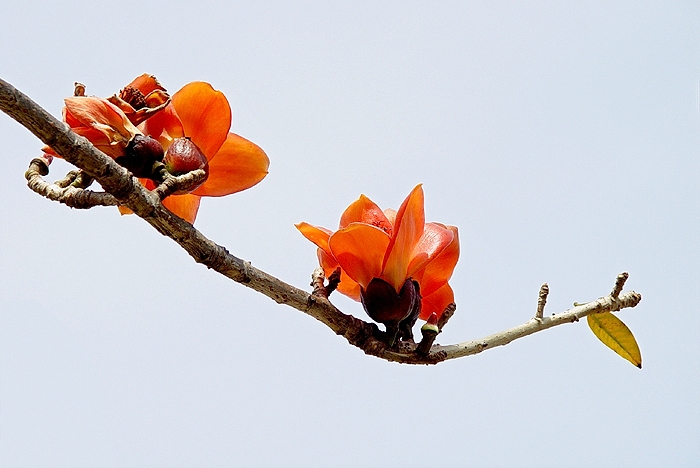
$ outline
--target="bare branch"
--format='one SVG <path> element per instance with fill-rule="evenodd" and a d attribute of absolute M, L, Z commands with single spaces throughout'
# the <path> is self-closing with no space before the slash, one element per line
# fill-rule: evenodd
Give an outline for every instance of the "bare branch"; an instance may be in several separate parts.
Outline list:
<path fill-rule="evenodd" d="M 534 318 L 519 326 L 476 340 L 469 341 L 454 345 L 434 348 L 434 351 L 444 351 L 447 355 L 446 359 L 452 359 L 477 354 L 487 349 L 508 344 L 516 339 L 562 324 L 576 322 L 582 318 L 594 313 L 634 307 L 641 301 L 641 294 L 631 291 L 615 298 L 610 295 L 586 304 L 579 305 L 562 313 L 539 319 Z"/>
<path fill-rule="evenodd" d="M 69 162 L 84 171 L 84 176 L 78 172 L 69 174 L 60 184 L 48 184 L 40 177 L 48 174 L 48 163 L 40 158 L 33 160 L 27 177 L 34 190 L 52 199 L 76 197 L 70 189 L 80 190 L 93 204 L 120 204 L 127 207 L 150 224 L 160 233 L 174 240 L 196 261 L 229 278 L 269 297 L 278 303 L 290 306 L 322 322 L 333 331 L 368 354 L 390 361 L 412 364 L 433 364 L 446 360 L 475 354 L 487 349 L 506 344 L 516 339 L 560 324 L 574 322 L 591 313 L 637 306 L 642 296 L 632 291 L 619 296 L 624 282 L 619 276 L 613 294 L 554 316 L 532 320 L 520 326 L 481 339 L 448 346 L 433 345 L 417 354 L 415 342 L 400 342 L 389 350 L 382 331 L 373 323 L 368 323 L 340 311 L 327 300 L 328 295 L 338 284 L 339 276 L 329 278 L 329 286 L 324 286 L 322 273 L 314 278 L 314 294 L 310 294 L 284 282 L 232 255 L 223 247 L 211 241 L 191 225 L 168 211 L 161 203 L 161 196 L 174 188 L 166 180 L 162 189 L 152 192 L 147 190 L 131 174 L 70 129 L 5 81 L 0 80 L 0 109 L 24 126 Z M 106 190 L 104 194 L 79 189 L 75 184 L 87 186 L 92 177 Z M 451 304 L 443 313 L 437 325 L 441 331 L 455 310 L 455 305 Z M 93 197 L 99 198 L 103 203 L 94 202 Z"/>

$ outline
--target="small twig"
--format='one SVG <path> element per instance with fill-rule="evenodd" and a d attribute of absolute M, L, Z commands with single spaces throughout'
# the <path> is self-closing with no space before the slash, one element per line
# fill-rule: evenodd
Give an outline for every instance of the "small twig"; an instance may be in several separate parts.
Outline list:
<path fill-rule="evenodd" d="M 46 160 L 42 158 L 35 158 L 31 162 L 29 167 L 25 174 L 25 177 L 31 190 L 51 200 L 60 202 L 70 207 L 78 209 L 87 209 L 97 206 L 114 206 L 119 204 L 115 197 L 108 193 L 104 192 L 96 192 L 81 188 L 77 188 L 74 184 L 82 185 L 92 180 L 89 176 L 81 171 L 71 171 L 62 179 L 56 183 L 50 184 L 43 179 L 42 174 L 48 174 L 48 165 Z"/>
<path fill-rule="evenodd" d="M 434 311 L 421 329 L 422 338 L 417 347 L 415 352 L 419 355 L 424 356 L 428 355 L 436 337 L 440 333 L 440 329 L 438 327 L 438 322 L 437 315 Z"/>
<path fill-rule="evenodd" d="M 87 189 L 91 185 L 94 180 L 91 176 L 84 171 L 80 170 L 75 177 L 74 181 L 70 185 L 73 187 L 80 189 Z"/>
<path fill-rule="evenodd" d="M 206 180 L 207 176 L 206 172 L 202 168 L 179 176 L 174 176 L 164 171 L 163 172 L 163 182 L 152 191 L 162 200 L 168 196 L 178 192 L 186 193 L 192 190 L 196 187 L 200 185 Z"/>
<path fill-rule="evenodd" d="M 324 286 L 325 278 L 325 274 L 323 268 L 319 267 L 312 272 L 312 280 L 311 285 L 313 288 L 312 295 L 319 297 L 323 297 L 327 299 L 330 295 L 337 287 L 340 282 L 341 269 L 339 267 L 334 270 L 328 278 L 328 283 Z"/>
<path fill-rule="evenodd" d="M 549 292 L 549 288 L 547 283 L 544 283 L 541 287 L 539 292 L 537 308 L 535 316 L 536 319 L 542 319 L 543 317 L 544 310 Z"/>
<path fill-rule="evenodd" d="M 85 96 L 86 86 L 83 84 L 79 82 L 75 82 L 74 85 L 74 97 L 80 97 Z"/>
<path fill-rule="evenodd" d="M 78 170 L 71 170 L 61 179 L 54 182 L 56 186 L 63 189 L 69 186 L 76 180 L 77 176 L 80 171 Z M 44 175 L 48 175 L 48 165 L 47 170 Z M 32 162 L 33 163 L 38 160 L 34 159 Z M 25 173 L 25 177 L 28 175 Z M 31 162 L 30 166 L 31 169 Z"/>
<path fill-rule="evenodd" d="M 616 279 L 615 285 L 610 295 L 614 298 L 617 298 L 621 293 L 625 283 L 629 277 L 628 272 L 623 272 L 618 275 Z"/>
<path fill-rule="evenodd" d="M 442 314 L 438 320 L 437 325 L 441 333 L 447 323 L 454 314 L 457 307 L 455 303 L 450 303 L 445 309 Z"/>
<path fill-rule="evenodd" d="M 325 275 L 323 267 L 318 267 L 313 271 L 311 285 L 313 289 L 311 294 L 316 297 L 323 297 L 327 299 L 328 296 L 326 292 L 326 288 L 324 284 L 325 280 Z"/>
<path fill-rule="evenodd" d="M 329 297 L 332 292 L 336 290 L 336 289 L 340 283 L 341 271 L 340 267 L 337 267 L 331 274 L 328 278 L 328 283 L 326 286 L 326 297 Z"/>

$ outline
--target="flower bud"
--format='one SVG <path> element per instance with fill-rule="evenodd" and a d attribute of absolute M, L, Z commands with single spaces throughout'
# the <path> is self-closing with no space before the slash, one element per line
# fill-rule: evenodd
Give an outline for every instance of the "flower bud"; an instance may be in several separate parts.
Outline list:
<path fill-rule="evenodd" d="M 138 134 L 130 141 L 125 150 L 125 154 L 116 158 L 115 161 L 130 171 L 137 177 L 147 178 L 152 176 L 153 168 L 155 163 L 163 160 L 164 154 L 162 145 L 155 139 L 151 137 Z"/>
<path fill-rule="evenodd" d="M 201 151 L 197 145 L 187 137 L 175 139 L 167 151 L 163 161 L 169 173 L 176 176 L 185 174 L 195 170 L 202 169 L 208 174 L 209 168 L 207 157 Z"/>
<path fill-rule="evenodd" d="M 411 329 L 418 317 L 421 306 L 421 297 L 418 283 L 410 278 L 406 279 L 402 286 L 401 290 L 397 293 L 393 286 L 383 279 L 375 277 L 371 280 L 366 289 L 362 288 L 360 293 L 362 305 L 371 319 L 385 325 L 389 336 L 389 345 L 392 346 L 397 335 L 400 339 L 413 339 Z"/>

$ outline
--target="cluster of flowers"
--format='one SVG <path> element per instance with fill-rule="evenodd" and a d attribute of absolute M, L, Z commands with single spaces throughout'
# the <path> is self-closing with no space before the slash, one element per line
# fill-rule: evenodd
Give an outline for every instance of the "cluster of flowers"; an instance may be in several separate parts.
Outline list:
<path fill-rule="evenodd" d="M 155 187 L 152 171 L 156 162 L 163 162 L 167 171 L 173 175 L 180 175 L 196 169 L 204 169 L 207 175 L 206 179 L 199 187 L 193 187 L 187 192 L 169 196 L 163 202 L 164 206 L 177 215 L 191 223 L 195 220 L 202 196 L 224 196 L 244 190 L 258 183 L 267 175 L 270 160 L 259 146 L 230 131 L 232 117 L 231 108 L 224 94 L 205 82 L 191 82 L 170 97 L 154 76 L 145 74 L 136 78 L 118 94 L 105 99 L 99 97 L 79 95 L 65 99 L 63 118 L 74 132 L 89 139 L 96 147 L 132 172 L 151 190 Z M 56 155 L 50 148 L 44 148 L 47 155 Z M 129 211 L 125 207 L 119 207 L 123 214 Z"/>
<path fill-rule="evenodd" d="M 207 176 L 203 183 L 187 192 L 169 196 L 162 202 L 168 209 L 190 223 L 194 222 L 202 196 L 223 196 L 249 188 L 261 181 L 267 173 L 270 160 L 259 146 L 229 131 L 231 123 L 231 109 L 225 96 L 206 82 L 194 82 L 186 85 L 171 97 L 153 76 L 144 74 L 133 81 L 118 94 L 106 99 L 84 95 L 83 89 L 77 89 L 76 96 L 65 99 L 64 120 L 77 133 L 87 138 L 99 149 L 132 172 L 149 190 L 155 187 L 154 167 L 163 167 L 174 176 L 202 168 Z M 459 256 L 458 231 L 456 227 L 425 221 L 423 188 L 418 184 L 396 211 L 389 209 L 383 211 L 364 195 L 350 205 L 341 216 L 339 229 L 335 232 L 303 222 L 296 225 L 299 231 L 318 247 L 318 259 L 327 277 L 337 271 L 341 272 L 338 291 L 362 304 L 370 318 L 385 325 L 390 345 L 397 339 L 412 340 L 412 328 L 418 318 L 434 323 L 455 298 L 449 282 Z M 56 154 L 49 148 L 44 148 L 48 156 Z"/>

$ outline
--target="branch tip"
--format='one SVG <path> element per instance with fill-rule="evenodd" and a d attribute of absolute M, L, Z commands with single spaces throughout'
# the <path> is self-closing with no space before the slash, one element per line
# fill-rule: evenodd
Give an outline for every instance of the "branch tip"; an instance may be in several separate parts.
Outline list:
<path fill-rule="evenodd" d="M 535 319 L 540 320 L 543 318 L 544 310 L 549 292 L 549 288 L 547 283 L 545 283 L 541 286 L 538 297 L 537 311 L 536 309 Z"/>
<path fill-rule="evenodd" d="M 618 275 L 616 279 L 615 285 L 610 295 L 615 299 L 617 299 L 622 291 L 623 287 L 629 276 L 628 272 L 623 272 Z"/>
<path fill-rule="evenodd" d="M 450 303 L 445 309 L 442 314 L 438 320 L 437 324 L 440 332 L 442 332 L 443 328 L 454 314 L 457 308 L 456 303 Z"/>

